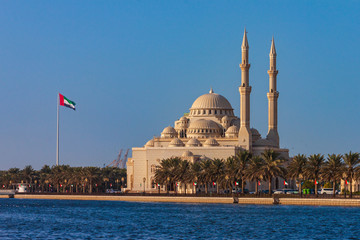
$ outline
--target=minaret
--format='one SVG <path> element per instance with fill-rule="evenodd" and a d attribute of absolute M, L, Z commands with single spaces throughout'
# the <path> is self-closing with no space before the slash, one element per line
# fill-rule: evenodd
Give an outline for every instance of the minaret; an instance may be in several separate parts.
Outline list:
<path fill-rule="evenodd" d="M 250 66 L 248 56 L 249 58 L 249 46 L 246 33 L 246 28 L 244 32 L 243 40 L 241 48 L 242 52 L 242 61 L 239 65 L 241 69 L 241 86 L 239 87 L 240 97 L 240 118 L 239 141 L 239 146 L 247 150 L 251 151 L 252 140 L 252 136 L 250 128 L 250 100 L 251 86 L 249 86 L 249 70 Z"/>
<path fill-rule="evenodd" d="M 276 58 L 277 54 L 275 49 L 274 38 L 272 38 L 272 42 L 269 57 L 270 55 L 270 69 L 268 70 L 269 78 L 269 92 L 267 93 L 268 103 L 268 130 L 267 139 L 271 141 L 278 147 L 279 147 L 279 137 L 277 129 L 277 101 L 279 94 L 279 93 L 276 88 L 276 80 L 278 72 L 276 69 Z"/>

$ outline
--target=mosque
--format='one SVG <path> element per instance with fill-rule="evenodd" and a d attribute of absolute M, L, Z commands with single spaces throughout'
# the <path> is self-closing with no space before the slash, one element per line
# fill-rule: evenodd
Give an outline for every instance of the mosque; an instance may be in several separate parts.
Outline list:
<path fill-rule="evenodd" d="M 256 129 L 250 127 L 250 94 L 252 89 L 250 85 L 249 76 L 250 63 L 249 62 L 249 47 L 246 30 L 243 37 L 241 49 L 242 53 L 242 60 L 239 65 L 241 69 L 241 84 L 239 88 L 240 98 L 240 117 L 235 116 L 230 102 L 223 96 L 210 89 L 209 93 L 202 95 L 195 100 L 189 110 L 189 113 L 182 116 L 174 122 L 174 126 L 165 127 L 160 136 L 149 140 L 143 147 L 136 147 L 132 148 L 132 158 L 129 158 L 127 165 L 127 181 L 128 185 L 127 190 L 134 191 L 157 191 L 157 187 L 154 181 L 155 171 L 161 160 L 167 158 L 176 157 L 193 162 L 207 158 L 212 159 L 216 158 L 225 159 L 245 149 L 251 152 L 255 155 L 259 155 L 266 149 L 273 149 L 280 153 L 283 158 L 289 159 L 289 150 L 280 148 L 277 119 L 277 104 L 279 93 L 277 90 L 277 84 L 276 53 L 274 39 L 272 39 L 270 51 L 269 88 L 269 92 L 267 93 L 268 103 L 268 132 L 264 139 Z M 283 181 L 276 179 L 273 183 L 273 189 L 282 188 L 284 187 Z M 245 187 L 253 192 L 254 184 L 249 184 Z M 193 186 L 188 186 L 187 192 L 195 191 Z M 260 189 L 267 189 L 267 184 L 261 184 Z M 165 190 L 164 185 L 161 190 Z M 177 191 L 182 192 L 181 188 Z"/>

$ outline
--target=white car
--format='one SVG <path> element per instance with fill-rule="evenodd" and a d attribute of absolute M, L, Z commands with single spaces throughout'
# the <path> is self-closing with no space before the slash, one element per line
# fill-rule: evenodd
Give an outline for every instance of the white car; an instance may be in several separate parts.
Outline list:
<path fill-rule="evenodd" d="M 333 188 L 324 188 L 320 190 L 320 194 L 333 194 Z M 338 192 L 336 189 L 335 194 L 338 194 Z"/>

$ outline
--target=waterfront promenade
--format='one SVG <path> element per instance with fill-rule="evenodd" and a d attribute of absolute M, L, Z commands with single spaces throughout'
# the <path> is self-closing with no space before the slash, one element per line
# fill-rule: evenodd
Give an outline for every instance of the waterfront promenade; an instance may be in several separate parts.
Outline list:
<path fill-rule="evenodd" d="M 182 196 L 132 196 L 122 195 L 118 196 L 112 195 L 61 195 L 53 194 L 49 195 L 45 194 L 16 194 L 13 198 L 20 199 L 37 199 L 60 200 L 84 200 L 107 201 L 116 201 L 139 202 L 160 202 L 195 203 L 211 203 L 230 204 L 234 204 L 234 197 L 204 197 Z M 293 198 L 279 197 L 275 196 L 275 199 L 270 197 L 261 197 L 257 198 L 243 197 L 236 198 L 238 204 L 273 205 L 275 203 L 283 205 L 298 205 L 321 206 L 349 206 L 360 207 L 360 199 L 341 199 L 337 198 L 333 199 L 331 198 L 327 199 L 307 198 Z M 2 195 L 0 198 L 8 198 L 8 196 Z"/>

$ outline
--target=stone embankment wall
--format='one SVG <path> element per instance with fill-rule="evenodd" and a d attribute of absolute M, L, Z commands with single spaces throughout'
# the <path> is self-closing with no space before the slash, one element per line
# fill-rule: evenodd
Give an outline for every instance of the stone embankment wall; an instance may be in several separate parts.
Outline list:
<path fill-rule="evenodd" d="M 191 203 L 212 203 L 233 204 L 234 200 L 239 204 L 252 204 L 271 205 L 275 203 L 281 205 L 301 205 L 324 206 L 353 206 L 360 207 L 360 199 L 322 199 L 288 198 L 282 198 L 278 199 L 270 198 L 245 198 L 219 197 L 192 197 L 174 196 L 176 197 L 168 196 L 120 196 L 98 195 L 55 195 L 21 194 L 16 194 L 14 198 L 21 199 L 36 199 L 69 200 L 81 200 L 116 201 L 143 202 L 168 202 Z M 0 198 L 8 198 L 8 196 L 0 195 Z"/>

